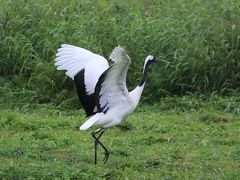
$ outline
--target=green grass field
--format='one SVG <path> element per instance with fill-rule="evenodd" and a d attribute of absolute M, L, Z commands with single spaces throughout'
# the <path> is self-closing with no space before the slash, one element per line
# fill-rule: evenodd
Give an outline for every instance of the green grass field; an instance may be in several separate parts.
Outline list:
<path fill-rule="evenodd" d="M 110 157 L 106 164 L 102 164 L 103 151 L 99 148 L 99 157 L 97 166 L 93 162 L 93 140 L 90 134 L 94 129 L 81 133 L 78 128 L 85 120 L 83 110 L 64 111 L 54 106 L 48 105 L 40 105 L 36 108 L 5 109 L 1 107 L 0 114 L 0 177 L 7 179 L 190 179 L 240 179 L 240 157 L 240 98 L 222 98 L 215 96 L 208 98 L 202 96 L 194 97 L 186 96 L 181 98 L 163 98 L 160 103 L 151 106 L 141 105 L 135 114 L 129 117 L 123 124 L 107 131 L 101 139 L 110 151 Z"/>

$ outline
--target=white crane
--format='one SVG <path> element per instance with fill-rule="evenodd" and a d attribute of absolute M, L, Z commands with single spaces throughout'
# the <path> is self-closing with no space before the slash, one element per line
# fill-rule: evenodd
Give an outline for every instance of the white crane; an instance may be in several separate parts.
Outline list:
<path fill-rule="evenodd" d="M 55 67 L 56 65 L 58 70 L 66 70 L 66 74 L 75 81 L 79 99 L 83 106 L 88 117 L 91 116 L 80 128 L 80 130 L 86 130 L 94 125 L 100 126 L 100 128 L 92 132 L 92 136 L 95 140 L 95 154 L 94 163 L 97 164 L 97 145 L 100 144 L 105 151 L 104 164 L 108 159 L 109 153 L 105 146 L 100 142 L 100 138 L 107 128 L 113 127 L 129 116 L 135 109 L 139 102 L 145 83 L 149 65 L 157 60 L 154 56 L 150 55 L 146 57 L 144 64 L 143 73 L 142 77 L 137 87 L 133 91 L 129 92 L 126 86 L 126 79 L 128 68 L 131 62 L 131 61 L 125 50 L 120 46 L 116 47 L 111 53 L 110 58 L 114 63 L 110 66 L 108 65 L 108 61 L 103 57 L 97 54 L 95 54 L 85 49 L 71 45 L 62 44 L 60 48 L 57 50 Z M 166 61 L 162 60 L 160 61 L 164 62 Z"/>

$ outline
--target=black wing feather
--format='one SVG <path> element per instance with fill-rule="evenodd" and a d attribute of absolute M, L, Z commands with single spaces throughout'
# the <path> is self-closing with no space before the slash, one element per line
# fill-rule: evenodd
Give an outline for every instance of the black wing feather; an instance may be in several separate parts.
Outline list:
<path fill-rule="evenodd" d="M 108 105 L 108 101 L 106 104 L 102 105 L 100 103 L 100 99 L 101 95 L 99 95 L 99 94 L 101 90 L 102 84 L 104 81 L 108 73 L 112 67 L 111 65 L 107 70 L 106 69 L 100 77 L 96 85 L 95 90 L 95 103 L 97 107 L 98 111 L 99 112 L 103 112 L 105 115 L 106 113 L 107 112 L 109 108 Z"/>
<path fill-rule="evenodd" d="M 96 98 L 95 94 L 88 95 L 86 91 L 86 86 L 84 82 L 84 76 L 85 70 L 83 69 L 74 76 L 74 80 L 75 82 L 78 95 L 79 99 L 82 104 L 87 116 L 91 116 L 97 113 L 95 111 L 94 113 L 95 103 L 96 102 L 95 99 Z"/>

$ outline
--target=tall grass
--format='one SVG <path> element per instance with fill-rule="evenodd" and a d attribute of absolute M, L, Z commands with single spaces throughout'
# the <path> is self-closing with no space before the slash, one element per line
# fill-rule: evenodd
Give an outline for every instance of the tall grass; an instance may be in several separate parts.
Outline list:
<path fill-rule="evenodd" d="M 54 66 L 54 61 L 56 50 L 63 42 L 83 47 L 107 57 L 115 46 L 119 44 L 125 47 L 132 59 L 132 64 L 129 69 L 128 82 L 130 89 L 136 85 L 141 75 L 143 60 L 149 54 L 154 54 L 171 62 L 168 67 L 155 66 L 151 71 L 145 92 L 146 100 L 157 100 L 162 96 L 170 94 L 183 94 L 187 92 L 216 92 L 224 94 L 239 90 L 240 80 L 240 2 L 236 0 L 214 1 L 185 1 L 181 0 L 173 1 L 158 0 L 122 1 L 101 1 L 74 0 L 70 1 L 58 0 L 27 0 L 0 0 L 0 82 L 1 104 L 10 99 L 5 97 L 11 96 L 11 103 L 27 102 L 36 103 L 52 102 L 61 104 L 64 98 L 76 103 L 73 82 L 66 77 L 63 72 L 57 72 Z"/>

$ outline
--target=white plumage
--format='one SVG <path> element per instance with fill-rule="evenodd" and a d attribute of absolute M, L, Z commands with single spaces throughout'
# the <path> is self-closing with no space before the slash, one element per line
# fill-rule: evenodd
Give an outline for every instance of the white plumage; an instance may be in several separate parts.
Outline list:
<path fill-rule="evenodd" d="M 107 60 L 101 56 L 93 53 L 85 49 L 70 45 L 64 44 L 58 50 L 55 64 L 58 70 L 66 70 L 66 74 L 75 81 L 79 97 L 88 116 L 92 116 L 80 127 L 80 130 L 86 130 L 94 125 L 98 125 L 102 128 L 96 130 L 92 134 L 95 140 L 95 164 L 96 162 L 96 147 L 98 143 L 105 149 L 105 163 L 107 160 L 109 154 L 107 150 L 99 140 L 101 136 L 107 128 L 117 125 L 134 111 L 140 99 L 145 83 L 148 68 L 151 63 L 156 61 L 156 57 L 149 55 L 145 60 L 143 74 L 138 86 L 134 90 L 129 93 L 126 84 L 126 79 L 128 68 L 131 62 L 131 60 L 127 54 L 123 47 L 119 46 L 114 49 L 111 54 L 109 59 L 111 59 L 114 63 L 109 67 Z M 100 136 L 96 136 L 99 132 Z"/>
<path fill-rule="evenodd" d="M 58 51 L 56 55 L 57 56 L 55 66 L 57 66 L 57 70 L 66 70 L 66 75 L 73 79 L 76 74 L 83 69 L 87 70 L 85 74 L 86 78 L 85 83 L 86 83 L 86 87 L 88 94 L 90 94 L 94 93 L 96 83 L 97 83 L 98 79 L 103 72 L 109 67 L 107 60 L 103 57 L 97 54 L 95 54 L 85 49 L 71 45 L 65 44 L 64 44 L 56 51 Z"/>
<path fill-rule="evenodd" d="M 89 128 L 99 120 L 104 114 L 102 113 L 98 113 L 96 114 L 90 118 L 81 126 L 80 130 L 87 130 Z"/>

